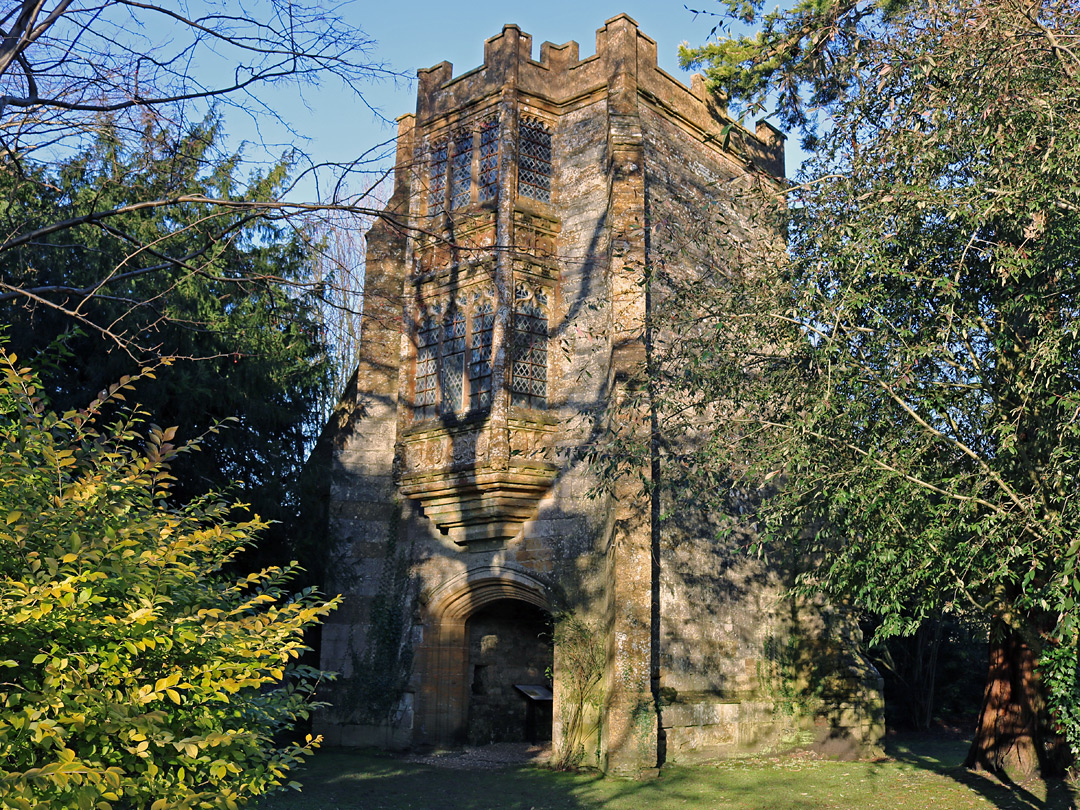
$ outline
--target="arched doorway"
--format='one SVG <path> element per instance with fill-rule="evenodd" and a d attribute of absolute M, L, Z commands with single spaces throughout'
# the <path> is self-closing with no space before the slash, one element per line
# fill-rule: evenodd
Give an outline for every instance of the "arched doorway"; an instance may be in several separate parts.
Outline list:
<path fill-rule="evenodd" d="M 467 741 L 474 745 L 498 742 L 538 742 L 551 740 L 550 674 L 553 664 L 553 652 L 550 615 L 532 604 L 513 599 L 502 599 L 485 606 L 471 615 L 466 622 L 466 638 L 468 646 L 468 676 Z"/>
<path fill-rule="evenodd" d="M 551 707 L 534 707 L 531 726 L 527 700 L 538 702 L 515 687 L 549 685 L 546 675 L 553 659 L 550 635 L 550 606 L 545 585 L 527 573 L 494 566 L 474 568 L 444 583 L 432 592 L 424 610 L 424 627 L 416 665 L 419 680 L 417 723 L 414 741 L 421 744 L 456 744 L 472 739 L 485 743 L 500 739 L 527 740 L 530 734 L 539 740 L 549 733 Z M 501 725 L 482 719 L 493 711 L 492 706 L 513 707 L 513 721 Z"/>

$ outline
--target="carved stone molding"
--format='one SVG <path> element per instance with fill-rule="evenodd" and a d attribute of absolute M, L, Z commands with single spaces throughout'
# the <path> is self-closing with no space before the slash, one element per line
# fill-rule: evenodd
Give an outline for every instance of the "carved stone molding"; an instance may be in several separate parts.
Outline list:
<path fill-rule="evenodd" d="M 509 424 L 510 463 L 514 466 L 546 467 L 555 465 L 554 438 L 554 427 L 540 423 L 512 419 Z"/>
<path fill-rule="evenodd" d="M 421 276 L 443 269 L 469 263 L 489 257 L 492 249 L 496 243 L 496 215 L 494 210 L 483 210 L 476 213 L 455 215 L 445 220 L 440 236 L 425 236 L 419 242 L 414 258 L 415 264 L 414 273 Z"/>
<path fill-rule="evenodd" d="M 434 472 L 447 472 L 476 469 L 488 463 L 489 432 L 487 428 L 472 427 L 460 429 L 433 428 L 411 435 L 402 443 L 403 457 L 403 477 L 428 475 Z"/>
<path fill-rule="evenodd" d="M 464 547 L 475 541 L 505 541 L 517 535 L 525 521 L 535 516 L 539 501 L 548 491 L 558 472 L 554 459 L 554 419 L 547 417 L 532 419 L 513 419 L 507 431 L 492 431 L 487 424 L 477 425 L 428 427 L 407 435 L 399 446 L 401 492 L 421 503 L 425 515 L 445 534 Z M 508 454 L 491 453 L 492 444 L 498 441 L 508 444 L 510 462 L 500 469 L 493 460 Z"/>

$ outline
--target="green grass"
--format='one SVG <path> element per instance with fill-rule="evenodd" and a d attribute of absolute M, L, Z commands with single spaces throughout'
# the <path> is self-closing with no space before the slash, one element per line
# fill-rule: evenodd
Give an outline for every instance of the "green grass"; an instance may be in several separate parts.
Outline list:
<path fill-rule="evenodd" d="M 728 810 L 960 810 L 969 808 L 1011 810 L 1066 810 L 1076 807 L 1074 790 L 1063 782 L 1035 780 L 1009 789 L 993 779 L 955 767 L 965 752 L 964 742 L 901 737 L 887 745 L 888 758 L 874 762 L 843 762 L 819 759 L 803 754 L 756 758 L 692 767 L 665 767 L 659 779 L 640 782 L 603 778 L 593 773 L 570 774 L 525 767 L 491 771 L 460 771 L 404 762 L 390 758 L 339 750 L 319 752 L 298 776 L 305 789 L 276 795 L 258 805 L 259 810 L 545 810 L 684 810 L 688 808 L 724 808 Z"/>

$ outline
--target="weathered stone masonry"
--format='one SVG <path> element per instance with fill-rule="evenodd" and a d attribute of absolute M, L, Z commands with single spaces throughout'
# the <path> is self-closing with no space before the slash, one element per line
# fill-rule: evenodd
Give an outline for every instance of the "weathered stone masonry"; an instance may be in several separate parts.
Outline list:
<path fill-rule="evenodd" d="M 577 43 L 543 44 L 534 62 L 530 37 L 511 24 L 486 42 L 484 65 L 455 78 L 448 62 L 420 72 L 416 114 L 401 118 L 394 190 L 385 217 L 369 232 L 360 367 L 327 438 L 334 446 L 328 541 L 342 561 L 334 587 L 347 595 L 346 605 L 323 630 L 322 666 L 344 673 L 335 708 L 318 721 L 330 744 L 416 745 L 521 738 L 550 724 L 556 747 L 562 746 L 569 699 L 560 650 L 552 650 L 543 619 L 565 610 L 592 624 L 606 650 L 604 674 L 590 709 L 584 760 L 616 772 L 635 773 L 666 761 L 685 761 L 828 738 L 871 746 L 880 734 L 880 690 L 875 674 L 843 636 L 851 627 L 825 610 L 793 609 L 781 600 L 777 574 L 716 547 L 714 539 L 666 528 L 639 482 L 625 481 L 604 497 L 581 454 L 641 363 L 651 314 L 643 278 L 653 254 L 665 249 L 649 217 L 661 211 L 667 226 L 698 216 L 713 183 L 750 173 L 783 174 L 783 137 L 766 123 L 752 133 L 733 122 L 697 76 L 689 89 L 656 67 L 656 44 L 622 14 L 597 31 L 596 54 L 580 60 Z M 410 665 L 398 684 L 379 681 L 388 704 L 382 717 L 353 711 L 348 698 L 377 681 L 359 665 L 377 644 Z M 784 656 L 796 624 L 806 649 L 820 650 L 831 679 L 812 705 L 792 706 L 792 695 L 807 691 L 798 656 Z M 386 636 L 387 575 L 402 560 L 408 577 L 393 586 L 408 597 L 397 637 Z M 553 670 L 553 723 L 514 684 L 544 685 Z"/>

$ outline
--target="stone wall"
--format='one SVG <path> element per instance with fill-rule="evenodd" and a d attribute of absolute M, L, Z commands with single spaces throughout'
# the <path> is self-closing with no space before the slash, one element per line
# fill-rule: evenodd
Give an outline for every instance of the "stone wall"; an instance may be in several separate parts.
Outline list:
<path fill-rule="evenodd" d="M 407 244 L 406 236 L 388 219 L 377 222 L 367 235 L 364 312 L 358 368 L 321 438 L 318 458 L 329 459 L 327 558 L 323 566 L 331 574 L 325 590 L 347 594 L 347 599 L 321 629 L 321 660 L 342 675 L 342 681 L 328 689 L 326 696 L 338 706 L 316 718 L 315 727 L 331 744 L 406 747 L 411 741 L 413 699 L 406 684 L 388 683 L 356 672 L 356 664 L 373 654 L 375 641 L 371 636 L 373 607 L 380 600 L 380 583 L 386 583 L 395 563 L 406 553 L 399 530 L 400 503 L 393 471 L 398 410 L 402 335 L 400 327 Z M 409 204 L 408 168 L 413 157 L 412 118 L 400 121 L 395 188 L 386 211 L 393 217 L 401 217 Z M 411 584 L 407 582 L 399 606 L 400 645 L 411 645 Z M 377 716 L 366 710 L 357 711 L 357 703 L 382 706 Z M 357 690 L 367 693 L 368 699 L 357 701 Z"/>
<path fill-rule="evenodd" d="M 667 762 L 684 762 L 808 744 L 851 755 L 864 746 L 872 747 L 881 734 L 880 678 L 858 651 L 861 643 L 853 619 L 823 604 L 797 606 L 786 595 L 793 574 L 777 562 L 785 556 L 773 554 L 771 566 L 740 551 L 752 541 L 752 522 L 740 506 L 719 496 L 707 506 L 681 500 L 678 491 L 667 491 L 660 541 L 660 672 L 661 718 Z M 641 115 L 645 143 L 646 203 L 650 225 L 650 256 L 656 305 L 653 322 L 657 375 L 676 371 L 662 364 L 681 360 L 667 357 L 663 343 L 682 327 L 672 323 L 665 304 L 674 284 L 722 284 L 726 272 L 745 272 L 745 267 L 734 267 L 729 247 L 734 241 L 761 257 L 775 238 L 759 215 L 770 202 L 767 196 L 755 196 L 756 187 L 744 169 L 745 143 L 728 152 L 700 149 L 696 135 L 664 111 L 647 104 Z M 669 443 L 672 449 L 708 436 L 708 420 L 703 420 L 700 438 L 692 432 Z M 724 414 L 713 412 L 711 421 L 723 420 Z"/>

